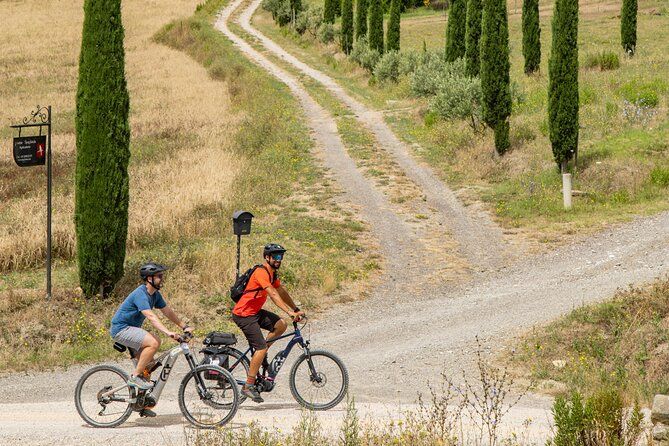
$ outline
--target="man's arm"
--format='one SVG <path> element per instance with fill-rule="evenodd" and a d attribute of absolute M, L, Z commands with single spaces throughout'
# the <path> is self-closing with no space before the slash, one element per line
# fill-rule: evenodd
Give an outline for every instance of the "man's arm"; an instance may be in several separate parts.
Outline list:
<path fill-rule="evenodd" d="M 187 325 L 188 324 L 183 323 L 173 310 L 169 306 L 165 306 L 165 307 L 161 309 L 162 313 L 171 321 L 175 324 L 181 329 L 187 331 L 192 331 L 192 328 Z M 189 329 L 190 330 L 185 330 L 185 329 Z"/>
<path fill-rule="evenodd" d="M 283 300 L 277 289 L 272 286 L 267 286 L 266 290 L 271 299 L 279 308 L 283 310 L 287 313 L 292 317 L 298 316 L 296 315 L 298 314 L 294 312 L 291 306 Z M 292 306 L 294 307 L 294 304 L 291 299 Z"/>
<path fill-rule="evenodd" d="M 175 333 L 168 330 L 162 323 L 157 316 L 152 310 L 148 309 L 149 310 L 142 310 L 142 314 L 148 319 L 155 328 L 169 337 L 175 339 L 178 335 Z"/>
<path fill-rule="evenodd" d="M 298 309 L 297 305 L 294 302 L 292 298 L 287 291 L 281 284 L 280 286 L 276 288 L 276 290 L 280 296 L 283 301 L 291 308 L 296 312 Z"/>

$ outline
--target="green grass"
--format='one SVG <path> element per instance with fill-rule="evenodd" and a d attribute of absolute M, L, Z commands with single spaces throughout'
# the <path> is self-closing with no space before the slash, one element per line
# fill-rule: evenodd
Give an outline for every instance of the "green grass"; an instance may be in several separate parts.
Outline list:
<path fill-rule="evenodd" d="M 602 388 L 619 387 L 628 402 L 637 400 L 648 405 L 655 393 L 666 393 L 669 389 L 669 318 L 669 280 L 665 279 L 649 287 L 618 292 L 614 298 L 603 303 L 581 307 L 544 327 L 536 328 L 519 342 L 515 353 L 506 359 L 519 376 L 530 376 L 544 382 L 538 387 L 550 390 L 546 383 L 555 382 L 563 383 L 565 389 L 574 389 L 589 395 Z M 565 361 L 564 367 L 554 366 L 553 361 Z"/>
<path fill-rule="evenodd" d="M 659 0 L 643 4 L 639 12 L 639 52 L 632 58 L 625 56 L 619 44 L 618 17 L 603 4 L 589 4 L 582 7 L 579 28 L 581 125 L 579 163 L 574 172 L 574 188 L 585 193 L 574 198 L 574 210 L 567 212 L 561 207 L 561 182 L 551 154 L 546 113 L 547 63 L 551 38 L 549 2 L 542 2 L 541 32 L 542 58 L 540 74 L 524 76 L 521 50 L 520 5 L 509 4 L 511 78 L 516 92 L 511 123 L 512 152 L 500 160 L 493 157 L 492 133 L 476 134 L 466 123 L 443 121 L 426 112 L 427 102 L 410 97 L 407 79 L 402 79 L 396 84 L 380 83 L 352 62 L 341 55 L 335 45 L 325 46 L 307 37 L 298 36 L 287 28 L 278 28 L 266 11 L 258 11 L 254 18 L 255 26 L 300 59 L 331 76 L 354 96 L 372 107 L 388 111 L 386 120 L 402 139 L 422 145 L 417 154 L 431 164 L 443 178 L 456 188 L 473 186 L 504 226 L 529 228 L 539 239 L 558 240 L 562 233 L 589 228 L 594 230 L 604 224 L 668 209 L 667 188 L 652 172 L 667 168 L 667 127 L 669 123 L 667 82 L 661 73 L 669 71 L 669 57 L 662 42 L 669 40 L 669 16 L 650 13 L 667 2 Z M 420 50 L 424 47 L 440 50 L 444 46 L 445 15 L 441 12 L 421 8 L 402 15 L 402 50 Z M 621 67 L 613 70 L 586 69 L 593 54 L 606 55 L 596 62 L 612 68 L 617 57 Z"/>

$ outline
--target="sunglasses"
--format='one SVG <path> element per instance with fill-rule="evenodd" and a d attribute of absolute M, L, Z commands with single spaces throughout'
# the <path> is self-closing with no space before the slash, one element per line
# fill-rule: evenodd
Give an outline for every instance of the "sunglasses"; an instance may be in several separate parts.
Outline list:
<path fill-rule="evenodd" d="M 271 254 L 271 258 L 275 260 L 280 261 L 283 259 L 284 255 L 285 254 L 279 253 L 274 253 L 276 254 Z"/>

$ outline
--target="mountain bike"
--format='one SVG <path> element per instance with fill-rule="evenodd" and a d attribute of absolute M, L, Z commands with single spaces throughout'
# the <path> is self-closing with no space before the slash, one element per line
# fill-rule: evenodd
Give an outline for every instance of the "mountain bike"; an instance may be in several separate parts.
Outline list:
<path fill-rule="evenodd" d="M 291 337 L 286 347 L 275 355 L 265 373 L 259 373 L 255 381 L 259 392 L 271 392 L 275 386 L 275 379 L 285 362 L 293 347 L 299 346 L 303 351 L 292 366 L 289 376 L 289 385 L 292 395 L 299 404 L 311 410 L 327 410 L 337 405 L 345 397 L 349 382 L 348 372 L 343 362 L 334 354 L 324 350 L 311 350 L 310 341 L 302 336 L 302 330 L 306 326 L 306 322 L 299 328 L 297 323 L 293 322 L 294 331 L 276 338 L 272 342 Z M 203 363 L 220 365 L 233 375 L 238 385 L 245 384 L 250 365 L 250 358 L 255 351 L 251 346 L 244 352 L 231 347 L 237 342 L 235 336 L 231 334 L 226 338 L 213 344 L 206 345 L 202 351 L 205 355 Z M 240 395 L 240 404 L 246 399 L 245 395 Z"/>
<path fill-rule="evenodd" d="M 178 392 L 178 401 L 181 412 L 190 423 L 199 428 L 213 428 L 226 424 L 235 416 L 240 400 L 239 388 L 234 378 L 230 372 L 216 365 L 198 365 L 188 344 L 193 335 L 187 332 L 178 338 L 179 345 L 165 352 L 149 364 L 143 375 L 150 380 L 150 373 L 155 371 L 158 375 L 151 389 L 143 391 L 127 384 L 129 376 L 125 371 L 115 365 L 98 365 L 85 372 L 78 382 L 75 389 L 75 403 L 77 411 L 84 421 L 94 427 L 108 428 L 119 426 L 129 418 L 133 411 L 139 411 L 141 416 L 144 410 L 156 406 L 179 355 L 184 354 L 190 370 L 182 380 Z M 137 352 L 128 348 L 129 353 L 135 364 Z M 115 343 L 114 348 L 121 352 L 126 350 L 125 346 Z M 204 377 L 214 373 L 218 378 L 212 381 Z"/>

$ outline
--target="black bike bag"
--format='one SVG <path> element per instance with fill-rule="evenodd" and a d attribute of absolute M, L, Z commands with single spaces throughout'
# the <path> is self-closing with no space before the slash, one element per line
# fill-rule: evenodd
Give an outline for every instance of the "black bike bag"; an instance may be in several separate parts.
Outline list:
<path fill-rule="evenodd" d="M 203 345 L 233 345 L 237 343 L 236 335 L 232 333 L 220 332 L 211 332 L 207 334 L 203 341 Z"/>

